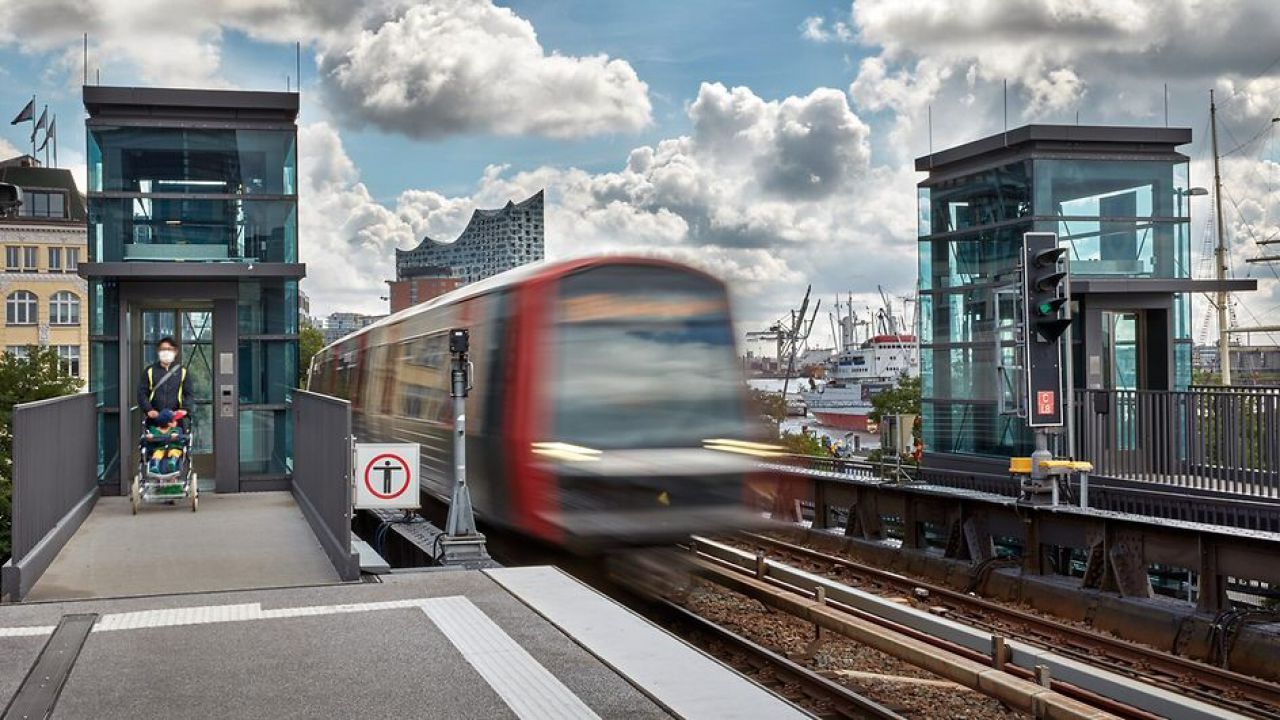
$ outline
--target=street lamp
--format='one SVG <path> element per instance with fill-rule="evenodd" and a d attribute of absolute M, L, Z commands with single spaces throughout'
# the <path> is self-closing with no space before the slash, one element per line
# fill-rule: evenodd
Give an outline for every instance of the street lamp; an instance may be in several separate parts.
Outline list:
<path fill-rule="evenodd" d="M 1185 189 L 1181 188 L 1175 188 L 1175 194 L 1178 199 L 1178 206 L 1177 217 L 1182 218 L 1182 197 L 1206 196 L 1210 193 L 1205 187 L 1194 187 Z"/>

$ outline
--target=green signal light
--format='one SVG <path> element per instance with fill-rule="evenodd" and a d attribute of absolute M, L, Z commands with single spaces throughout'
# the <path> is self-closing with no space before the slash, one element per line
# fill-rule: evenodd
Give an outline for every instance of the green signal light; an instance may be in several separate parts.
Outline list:
<path fill-rule="evenodd" d="M 1048 315 L 1054 312 L 1053 304 L 1046 302 L 1040 303 L 1037 307 L 1038 312 L 1042 315 Z"/>

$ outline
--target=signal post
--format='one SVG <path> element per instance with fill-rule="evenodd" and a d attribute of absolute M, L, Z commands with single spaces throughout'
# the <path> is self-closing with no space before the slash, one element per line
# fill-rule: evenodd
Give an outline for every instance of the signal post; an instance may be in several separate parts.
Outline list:
<path fill-rule="evenodd" d="M 1025 384 L 1021 413 L 1035 435 L 1035 449 L 1030 458 L 1012 458 L 1010 473 L 1021 476 L 1022 497 L 1032 502 L 1058 504 L 1058 477 L 1075 473 L 1086 473 L 1092 469 L 1091 464 L 1068 460 L 1056 460 L 1049 448 L 1049 433 L 1061 433 L 1066 421 L 1065 400 L 1067 392 L 1063 361 L 1064 353 L 1062 338 L 1071 325 L 1070 266 L 1065 247 L 1059 247 L 1057 233 L 1024 233 L 1021 257 L 1021 317 L 1020 328 Z"/>

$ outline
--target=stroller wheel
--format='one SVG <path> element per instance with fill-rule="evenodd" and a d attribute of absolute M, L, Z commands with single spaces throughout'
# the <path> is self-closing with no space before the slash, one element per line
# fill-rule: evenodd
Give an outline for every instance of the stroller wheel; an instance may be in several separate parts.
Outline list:
<path fill-rule="evenodd" d="M 130 498 L 132 514 L 136 515 L 138 512 L 140 501 L 140 479 L 136 477 L 130 487 Z"/>

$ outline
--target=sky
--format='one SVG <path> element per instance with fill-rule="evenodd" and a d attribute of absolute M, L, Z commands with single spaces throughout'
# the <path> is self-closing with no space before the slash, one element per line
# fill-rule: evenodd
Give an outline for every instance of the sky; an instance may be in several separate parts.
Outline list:
<path fill-rule="evenodd" d="M 729 281 L 742 328 L 764 327 L 798 303 L 808 284 L 828 308 L 837 293 L 853 293 L 855 309 L 880 307 L 880 288 L 902 309 L 916 282 L 916 156 L 1001 131 L 1006 111 L 1010 127 L 1031 122 L 1164 125 L 1167 86 L 1169 124 L 1192 128 L 1192 184 L 1212 186 L 1207 140 L 1209 90 L 1219 98 L 1226 222 L 1234 276 L 1259 278 L 1261 291 L 1238 298 L 1239 325 L 1278 324 L 1280 300 L 1276 266 L 1249 264 L 1280 231 L 1280 168 L 1272 118 L 1280 115 L 1280 15 L 1272 0 L 862 0 L 847 2 L 520 0 L 307 0 L 0 0 L 0 113 L 16 114 L 32 95 L 58 117 L 60 163 L 84 179 L 83 33 L 89 33 L 88 77 L 103 84 L 274 89 L 296 88 L 295 42 L 301 46 L 300 247 L 313 314 L 385 311 L 386 280 L 394 276 L 394 248 L 411 248 L 424 236 L 456 238 L 474 208 L 493 208 L 546 189 L 548 258 L 631 251 L 674 258 L 709 269 Z M 1193 197 L 1193 269 L 1202 277 L 1213 271 L 1202 259 L 1212 198 Z M 0 156 L 29 148 L 28 125 L 0 125 Z M 1196 298 L 1196 336 L 1212 337 L 1206 302 Z"/>

